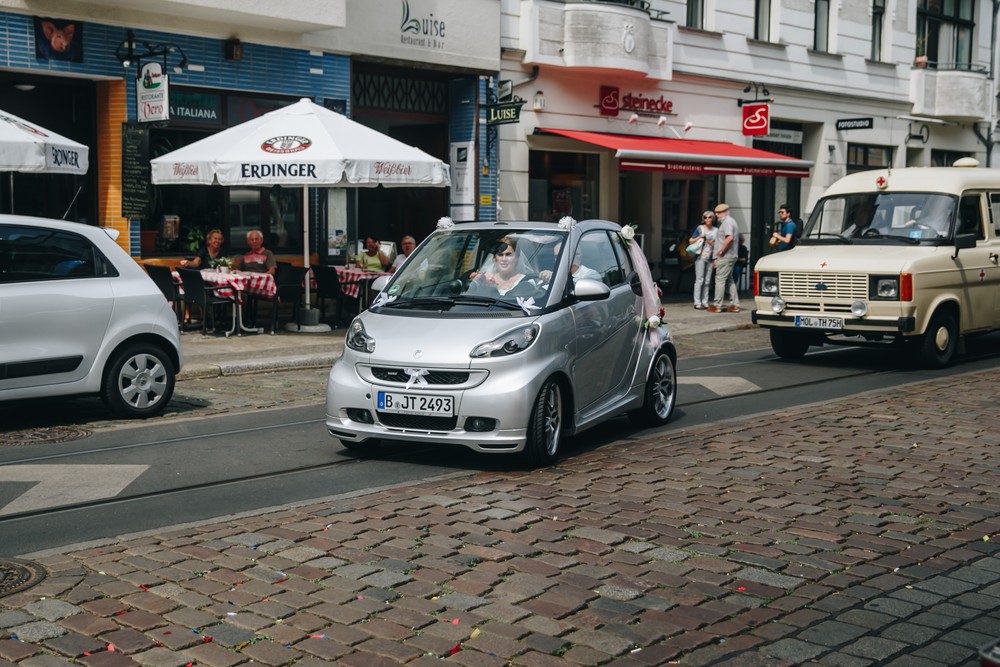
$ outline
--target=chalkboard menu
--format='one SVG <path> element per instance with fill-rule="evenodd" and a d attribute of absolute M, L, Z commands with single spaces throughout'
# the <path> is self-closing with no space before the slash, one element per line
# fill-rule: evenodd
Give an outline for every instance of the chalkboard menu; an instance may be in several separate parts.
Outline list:
<path fill-rule="evenodd" d="M 122 128 L 122 179 L 121 200 L 123 217 L 141 219 L 146 217 L 150 196 L 149 129 L 136 123 L 123 123 Z"/>

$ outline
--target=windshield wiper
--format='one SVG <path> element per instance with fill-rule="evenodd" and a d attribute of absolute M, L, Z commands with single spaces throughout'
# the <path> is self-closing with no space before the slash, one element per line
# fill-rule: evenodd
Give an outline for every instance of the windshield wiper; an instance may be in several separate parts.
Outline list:
<path fill-rule="evenodd" d="M 850 238 L 846 237 L 839 233 L 821 232 L 815 232 L 804 238 L 807 240 L 818 238 L 827 237 L 833 237 L 838 239 L 845 244 L 852 244 L 853 242 Z"/>
<path fill-rule="evenodd" d="M 454 301 L 463 305 L 478 305 L 490 307 L 491 306 L 502 306 L 510 310 L 520 310 L 521 308 L 518 304 L 502 299 L 492 297 L 465 295 L 460 295 L 455 297 Z"/>
<path fill-rule="evenodd" d="M 892 235 L 882 235 L 876 238 L 879 240 L 891 240 L 913 245 L 919 244 L 921 239 L 906 236 Z"/>
<path fill-rule="evenodd" d="M 427 306 L 432 306 L 449 307 L 453 306 L 455 301 L 453 297 L 439 296 L 417 296 L 419 297 L 396 299 L 380 304 L 381 308 L 405 308 Z"/>

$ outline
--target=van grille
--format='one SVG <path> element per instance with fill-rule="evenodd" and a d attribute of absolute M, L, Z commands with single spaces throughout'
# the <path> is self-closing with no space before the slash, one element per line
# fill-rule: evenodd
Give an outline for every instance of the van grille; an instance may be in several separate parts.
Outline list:
<path fill-rule="evenodd" d="M 791 299 L 816 299 L 828 303 L 834 301 L 844 301 L 849 302 L 856 299 L 868 299 L 869 276 L 863 274 L 859 275 L 832 274 L 822 273 L 781 273 L 779 277 L 779 293 L 787 302 Z M 825 286 L 818 290 L 817 285 Z"/>

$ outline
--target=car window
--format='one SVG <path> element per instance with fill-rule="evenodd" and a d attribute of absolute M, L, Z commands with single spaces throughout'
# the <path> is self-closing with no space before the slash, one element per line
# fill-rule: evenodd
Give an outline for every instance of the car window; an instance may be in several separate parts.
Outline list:
<path fill-rule="evenodd" d="M 981 195 L 977 193 L 963 195 L 959 206 L 957 234 L 975 234 L 978 240 L 983 240 L 985 237 L 981 214 Z"/>
<path fill-rule="evenodd" d="M 0 227 L 0 283 L 84 278 L 107 274 L 107 263 L 89 240 L 77 234 L 40 228 L 11 225 Z"/>
<path fill-rule="evenodd" d="M 990 212 L 994 229 L 996 235 L 1000 235 L 1000 193 L 995 192 L 991 192 L 989 196 L 990 198 Z"/>
<path fill-rule="evenodd" d="M 578 253 L 581 265 L 595 271 L 604 283 L 612 287 L 624 282 L 623 272 L 614 248 L 611 243 L 609 235 L 604 231 L 596 231 L 585 234 L 580 241 L 578 247 Z"/>

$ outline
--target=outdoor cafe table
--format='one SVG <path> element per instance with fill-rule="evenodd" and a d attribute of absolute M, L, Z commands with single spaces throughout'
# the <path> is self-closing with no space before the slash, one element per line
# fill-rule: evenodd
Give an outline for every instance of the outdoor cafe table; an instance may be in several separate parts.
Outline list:
<path fill-rule="evenodd" d="M 364 302 L 366 307 L 369 299 L 369 288 L 372 281 L 381 276 L 392 275 L 386 272 L 369 271 L 353 266 L 342 266 L 335 266 L 341 285 L 341 291 L 344 295 L 353 298 L 359 297 L 360 288 L 364 286 Z"/>
<path fill-rule="evenodd" d="M 218 290 L 217 294 L 222 297 L 233 298 L 235 302 L 236 315 L 233 327 L 226 335 L 248 333 L 262 333 L 263 329 L 251 329 L 244 326 L 242 315 L 242 307 L 246 296 L 274 299 L 277 289 L 273 274 L 264 273 L 233 271 L 225 272 L 213 270 L 201 270 L 201 274 L 204 281 L 207 285 L 226 287 L 227 289 Z M 172 272 L 175 282 L 180 283 L 180 276 L 178 272 Z"/>

